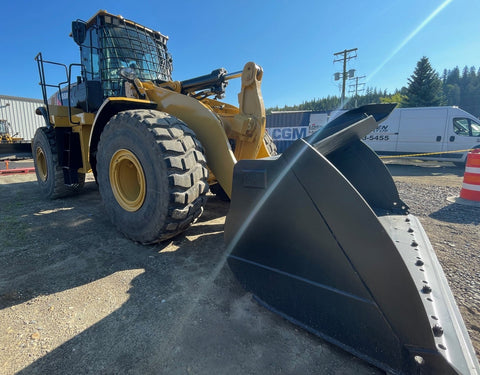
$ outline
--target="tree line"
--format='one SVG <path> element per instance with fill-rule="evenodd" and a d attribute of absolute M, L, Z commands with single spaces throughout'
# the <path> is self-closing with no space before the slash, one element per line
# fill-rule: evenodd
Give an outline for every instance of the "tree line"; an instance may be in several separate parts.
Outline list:
<path fill-rule="evenodd" d="M 348 98 L 342 108 L 350 109 L 361 105 L 375 103 L 398 103 L 398 107 L 424 107 L 445 105 L 450 106 L 457 106 L 479 118 L 480 116 L 480 68 L 478 72 L 474 67 L 464 67 L 462 71 L 457 67 L 449 70 L 445 69 L 441 77 L 432 67 L 427 57 L 424 56 L 418 61 L 414 71 L 407 81 L 407 85 L 390 93 L 385 90 L 379 90 L 375 88 L 367 88 L 364 94 Z M 328 111 L 340 108 L 342 105 L 340 96 L 326 96 L 328 97 L 305 101 L 298 105 L 268 108 L 267 113 L 274 111 L 290 111 L 297 110 Z"/>

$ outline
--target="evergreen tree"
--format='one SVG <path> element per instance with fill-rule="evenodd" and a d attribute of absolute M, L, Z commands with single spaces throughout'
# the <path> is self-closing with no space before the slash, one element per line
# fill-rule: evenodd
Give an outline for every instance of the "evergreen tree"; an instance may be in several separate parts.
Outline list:
<path fill-rule="evenodd" d="M 442 84 L 445 85 L 446 83 L 446 79 L 447 81 L 448 75 L 449 73 L 447 69 L 444 69 L 442 77 Z"/>
<path fill-rule="evenodd" d="M 480 83 L 478 79 L 474 68 L 473 67 L 469 69 L 465 68 L 463 74 L 461 78 L 461 89 L 460 98 L 461 108 L 471 113 L 478 113 L 480 109 Z"/>
<path fill-rule="evenodd" d="M 477 75 L 476 72 L 476 70 L 474 66 L 473 65 L 470 69 L 470 71 L 469 75 L 471 79 L 475 79 Z"/>
<path fill-rule="evenodd" d="M 443 89 L 445 98 L 446 105 L 451 106 L 458 106 L 460 102 L 460 88 L 458 84 L 446 84 Z"/>
<path fill-rule="evenodd" d="M 448 71 L 448 73 L 447 78 L 445 84 L 459 85 L 460 81 L 460 72 L 458 66 L 453 69 L 454 70 Z"/>
<path fill-rule="evenodd" d="M 408 84 L 405 105 L 407 107 L 415 107 L 438 106 L 443 104 L 442 82 L 439 77 L 437 72 L 432 68 L 427 57 L 423 56 L 417 63 L 416 69 L 413 74 L 408 80 Z"/>
<path fill-rule="evenodd" d="M 449 106 L 458 106 L 460 103 L 460 72 L 458 66 L 451 70 L 445 70 L 446 76 L 443 82 L 443 91 L 445 100 L 445 104 Z"/>

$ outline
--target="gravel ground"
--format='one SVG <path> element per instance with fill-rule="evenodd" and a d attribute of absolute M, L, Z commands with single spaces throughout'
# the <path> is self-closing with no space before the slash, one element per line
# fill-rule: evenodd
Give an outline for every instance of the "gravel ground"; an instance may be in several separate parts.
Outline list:
<path fill-rule="evenodd" d="M 445 165 L 439 165 L 432 162 L 408 162 L 403 165 L 396 164 L 389 166 L 395 181 L 401 197 L 410 208 L 410 212 L 418 217 L 427 233 L 448 280 L 451 289 L 461 312 L 478 358 L 480 358 L 480 254 L 479 250 L 480 238 L 480 204 L 473 206 L 456 203 L 453 198 L 458 197 L 462 184 L 464 169 Z"/>
<path fill-rule="evenodd" d="M 260 305 L 242 289 L 225 263 L 226 253 L 223 237 L 223 230 L 228 204 L 211 197 L 201 218 L 185 233 L 166 243 L 148 246 L 139 245 L 125 238 L 113 227 L 103 210 L 97 186 L 90 175 L 82 194 L 64 199 L 44 200 L 40 198 L 34 174 L 0 176 L 0 322 L 0 374 L 142 374 L 303 374 L 333 374 L 381 375 L 381 371 L 293 325 Z"/>
<path fill-rule="evenodd" d="M 217 373 L 244 374 L 378 374 L 382 372 L 294 326 L 258 305 L 238 284 L 224 262 L 223 225 L 228 205 L 215 199 L 210 200 L 202 217 L 188 232 L 166 244 L 143 246 L 133 243 L 120 235 L 105 216 L 96 184 L 90 178 L 82 195 L 46 202 L 39 197 L 34 175 L 0 176 L 0 244 L 0 374 L 50 374 L 57 373 L 206 374 Z M 427 163 L 388 164 L 402 198 L 422 223 L 442 265 L 478 355 L 480 351 L 480 266 L 478 248 L 480 241 L 480 208 L 451 203 L 446 198 L 459 195 L 464 169 Z"/>

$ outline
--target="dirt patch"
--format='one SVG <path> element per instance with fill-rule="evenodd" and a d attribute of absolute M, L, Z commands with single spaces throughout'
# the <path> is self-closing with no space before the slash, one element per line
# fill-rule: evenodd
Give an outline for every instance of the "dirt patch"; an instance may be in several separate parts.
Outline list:
<path fill-rule="evenodd" d="M 225 262 L 223 228 L 228 204 L 211 197 L 202 218 L 185 234 L 166 244 L 151 246 L 138 245 L 120 235 L 105 216 L 96 184 L 89 175 L 84 192 L 78 196 L 50 201 L 41 199 L 38 193 L 34 174 L 4 176 L 0 178 L 1 245 L 0 304 L 0 374 L 47 374 L 61 373 L 130 374 L 205 374 L 222 373 L 239 374 L 280 373 L 325 374 L 381 374 L 377 369 L 307 333 L 258 305 L 237 283 Z"/>
<path fill-rule="evenodd" d="M 188 232 L 165 244 L 144 246 L 131 242 L 118 233 L 105 215 L 95 182 L 88 176 L 85 191 L 78 196 L 52 201 L 42 200 L 38 193 L 34 174 L 0 176 L 1 251 L 0 298 L 0 372 L 7 374 L 87 373 L 158 374 L 209 374 L 216 373 L 249 374 L 269 373 L 282 374 L 382 374 L 377 369 L 307 333 L 258 305 L 237 283 L 225 262 L 223 227 L 228 205 L 212 196 L 201 218 Z M 412 207 L 412 213 L 418 215 L 438 253 L 477 350 L 480 346 L 479 304 L 474 295 L 465 291 L 464 278 L 470 274 L 474 283 L 480 279 L 477 257 L 469 262 L 462 253 L 480 242 L 478 222 L 465 223 L 461 217 L 454 222 L 441 211 L 451 206 L 431 185 L 443 189 L 459 189 L 462 172 L 419 172 L 407 165 L 392 171 L 403 195 L 420 194 L 404 200 Z M 458 257 L 465 266 L 459 275 Z M 432 194 L 437 197 L 427 206 L 421 199 L 431 201 Z M 469 285 L 469 290 L 478 290 L 478 284 Z"/>

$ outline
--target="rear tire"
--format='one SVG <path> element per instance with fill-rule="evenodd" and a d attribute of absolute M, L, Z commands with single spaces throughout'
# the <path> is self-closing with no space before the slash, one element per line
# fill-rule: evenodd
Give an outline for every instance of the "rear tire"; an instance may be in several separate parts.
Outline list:
<path fill-rule="evenodd" d="M 151 110 L 129 110 L 117 114 L 108 122 L 100 138 L 97 155 L 97 177 L 101 196 L 106 210 L 114 225 L 125 235 L 132 240 L 145 244 L 154 243 L 171 238 L 188 228 L 201 214 L 206 201 L 208 171 L 202 148 L 193 131 L 182 122 L 174 117 L 162 112 Z"/>
<path fill-rule="evenodd" d="M 64 180 L 63 170 L 58 161 L 57 148 L 55 138 L 55 132 L 53 128 L 41 127 L 37 129 L 32 142 L 32 154 L 38 183 L 42 195 L 46 198 L 54 199 L 77 193 L 83 188 L 85 180 L 85 173 L 78 173 L 78 183 L 70 185 L 65 185 Z"/>

